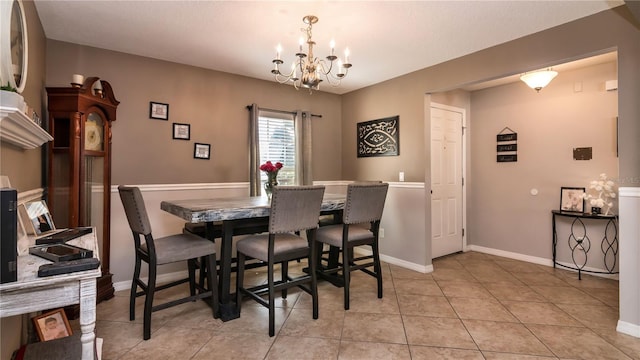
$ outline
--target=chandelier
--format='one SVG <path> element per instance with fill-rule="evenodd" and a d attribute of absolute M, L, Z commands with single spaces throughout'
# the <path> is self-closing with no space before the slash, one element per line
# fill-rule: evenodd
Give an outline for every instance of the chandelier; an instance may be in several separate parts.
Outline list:
<path fill-rule="evenodd" d="M 543 71 L 538 71 L 526 73 L 519 78 L 531 88 L 534 89 L 538 92 L 550 83 L 552 79 L 556 77 L 558 73 L 555 71 L 550 70 L 552 69 L 548 69 Z"/>
<path fill-rule="evenodd" d="M 349 61 L 349 48 L 345 50 L 344 62 L 335 55 L 335 42 L 332 40 L 330 44 L 331 52 L 325 59 L 319 59 L 314 56 L 313 48 L 316 43 L 312 40 L 312 25 L 318 22 L 318 17 L 312 15 L 308 15 L 303 18 L 303 22 L 309 26 L 306 28 L 301 28 L 301 32 L 306 33 L 306 41 L 308 48 L 307 53 L 303 52 L 303 48 L 304 38 L 300 38 L 299 48 L 289 73 L 285 74 L 280 71 L 280 66 L 283 62 L 280 57 L 282 49 L 278 44 L 276 57 L 273 61 L 274 69 L 270 72 L 275 75 L 276 81 L 281 84 L 291 82 L 296 89 L 303 87 L 308 88 L 310 92 L 313 90 L 319 90 L 320 83 L 325 79 L 332 86 L 338 87 L 340 82 L 347 74 L 348 70 L 352 65 Z"/>

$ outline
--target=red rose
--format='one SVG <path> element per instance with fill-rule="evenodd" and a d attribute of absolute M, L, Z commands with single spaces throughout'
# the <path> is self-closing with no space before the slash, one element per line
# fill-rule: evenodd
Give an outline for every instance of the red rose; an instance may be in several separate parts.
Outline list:
<path fill-rule="evenodd" d="M 280 162 L 278 162 L 274 165 L 271 161 L 268 161 L 264 164 L 263 164 L 258 168 L 262 171 L 269 172 L 275 172 L 277 173 L 283 166 L 284 165 Z"/>

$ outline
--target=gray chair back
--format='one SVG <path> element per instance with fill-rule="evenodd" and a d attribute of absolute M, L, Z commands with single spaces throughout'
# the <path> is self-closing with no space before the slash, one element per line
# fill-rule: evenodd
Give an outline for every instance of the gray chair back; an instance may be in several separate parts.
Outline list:
<path fill-rule="evenodd" d="M 129 225 L 132 231 L 137 234 L 147 235 L 151 235 L 151 227 L 144 203 L 144 201 L 139 188 L 121 185 L 117 188 L 123 205 Z"/>
<path fill-rule="evenodd" d="M 347 188 L 347 195 L 345 208 L 342 221 L 346 224 L 355 224 L 375 221 L 379 221 L 382 216 L 388 188 L 388 183 L 377 183 L 372 182 L 368 183 L 357 183 L 349 184 Z"/>
<path fill-rule="evenodd" d="M 269 225 L 269 233 L 284 233 L 312 229 L 317 227 L 325 188 L 324 186 L 275 186 L 272 195 Z"/>

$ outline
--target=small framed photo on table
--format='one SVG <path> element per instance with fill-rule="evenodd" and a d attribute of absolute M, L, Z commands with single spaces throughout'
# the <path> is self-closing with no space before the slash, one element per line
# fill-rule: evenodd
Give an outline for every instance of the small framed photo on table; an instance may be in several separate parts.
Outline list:
<path fill-rule="evenodd" d="M 583 213 L 585 201 L 584 197 L 585 193 L 585 187 L 561 187 L 561 191 L 560 208 L 561 211 L 576 212 Z"/>
<path fill-rule="evenodd" d="M 210 159 L 210 150 L 211 144 L 195 143 L 194 148 L 194 158 L 199 159 Z"/>
<path fill-rule="evenodd" d="M 66 337 L 72 335 L 72 330 L 67 318 L 62 308 L 61 308 L 33 318 L 34 325 L 37 330 L 40 341 L 46 341 Z"/>
<path fill-rule="evenodd" d="M 152 119 L 164 120 L 168 120 L 169 116 L 169 104 L 154 102 L 150 102 L 150 112 L 149 117 Z"/>
<path fill-rule="evenodd" d="M 44 200 L 39 200 L 25 203 L 19 206 L 19 215 L 25 227 L 27 234 L 32 234 L 38 237 L 48 234 L 56 230 L 53 220 L 46 203 Z"/>
<path fill-rule="evenodd" d="M 174 123 L 173 124 L 173 139 L 184 140 L 190 140 L 190 124 Z"/>

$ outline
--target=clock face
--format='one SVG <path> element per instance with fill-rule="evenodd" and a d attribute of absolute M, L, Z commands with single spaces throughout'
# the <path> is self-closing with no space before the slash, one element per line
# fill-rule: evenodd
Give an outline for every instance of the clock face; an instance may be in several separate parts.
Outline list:
<path fill-rule="evenodd" d="M 103 134 L 104 128 L 102 124 L 102 120 L 98 114 L 94 113 L 90 113 L 85 124 L 85 150 L 99 151 L 103 151 Z"/>

